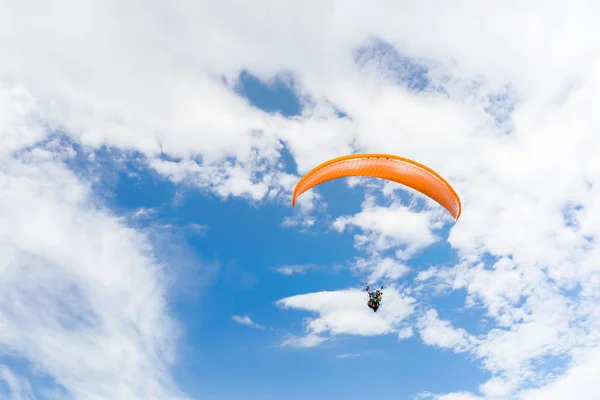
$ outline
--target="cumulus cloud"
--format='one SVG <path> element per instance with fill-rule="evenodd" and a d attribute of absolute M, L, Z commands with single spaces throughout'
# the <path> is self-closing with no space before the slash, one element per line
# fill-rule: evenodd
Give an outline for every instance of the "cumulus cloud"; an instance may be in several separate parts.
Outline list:
<path fill-rule="evenodd" d="M 352 289 L 304 294 L 281 299 L 276 304 L 283 308 L 303 310 L 317 315 L 317 317 L 308 319 L 305 324 L 306 338 L 329 337 L 325 335 L 362 335 L 369 336 L 386 334 L 400 330 L 404 321 L 414 312 L 414 300 L 393 288 L 389 288 L 385 292 L 383 302 L 385 303 L 376 314 L 366 306 L 368 298 L 364 291 Z M 314 340 L 314 345 L 320 342 Z"/>
<path fill-rule="evenodd" d="M 398 333 L 398 338 L 401 339 L 406 339 L 412 337 L 414 334 L 412 327 L 407 327 L 400 329 L 400 331 Z"/>
<path fill-rule="evenodd" d="M 470 349 L 474 340 L 464 329 L 457 329 L 451 326 L 450 322 L 439 319 L 438 313 L 431 308 L 420 317 L 418 322 L 419 332 L 424 343 L 438 347 L 451 349 L 457 352 L 463 352 Z"/>
<path fill-rule="evenodd" d="M 600 351 L 597 349 L 588 354 L 582 359 L 567 370 L 565 374 L 549 384 L 541 388 L 528 389 L 520 393 L 519 400 L 540 400 L 544 399 L 551 400 L 565 400 L 574 398 L 591 400 L 598 396 L 597 381 L 598 366 L 600 361 Z"/>
<path fill-rule="evenodd" d="M 391 257 L 375 257 L 371 258 L 358 258 L 353 265 L 354 270 L 362 274 L 368 273 L 367 282 L 379 282 L 382 280 L 390 280 L 394 281 L 400 278 L 409 272 L 410 268 L 399 260 Z"/>
<path fill-rule="evenodd" d="M 483 307 L 486 311 L 493 328 L 475 340 L 469 339 L 463 344 L 471 344 L 467 351 L 482 360 L 485 367 L 497 375 L 481 386 L 482 392 L 489 396 L 508 396 L 525 381 L 545 382 L 546 373 L 542 359 L 549 357 L 575 356 L 583 349 L 594 349 L 597 345 L 597 335 L 588 329 L 598 324 L 595 314 L 597 307 L 590 307 L 589 300 L 576 294 L 564 295 L 542 270 L 517 264 L 507 259 L 501 259 L 486 268 L 482 263 L 471 267 L 460 265 L 453 268 L 431 272 L 435 278 L 428 278 L 444 286 L 454 288 L 465 288 L 467 292 L 466 307 Z M 463 331 L 460 337 L 467 338 L 471 337 Z"/>
<path fill-rule="evenodd" d="M 387 207 L 375 205 L 373 198 L 368 198 L 363 206 L 363 210 L 356 215 L 340 217 L 334 221 L 333 227 L 340 232 L 352 226 L 359 228 L 361 232 L 355 235 L 355 244 L 358 248 L 368 252 L 377 253 L 392 249 L 396 249 L 401 258 L 406 258 L 418 251 L 434 243 L 437 239 L 432 230 L 440 225 L 434 218 L 434 213 L 413 211 L 409 207 L 396 204 Z"/>
<path fill-rule="evenodd" d="M 12 286 L 7 286 L 1 318 L 8 320 L 3 341 L 18 353 L 39 364 L 60 383 L 76 391 L 85 376 L 136 377 L 122 385 L 85 381 L 105 397 L 135 397 L 136 382 L 154 382 L 136 393 L 141 398 L 175 398 L 161 373 L 165 360 L 155 360 L 154 346 L 168 341 L 157 282 L 156 269 L 138 235 L 91 206 L 86 185 L 49 161 L 68 156 L 69 150 L 29 153 L 49 164 L 24 164 L 12 161 L 9 155 L 44 138 L 49 130 L 60 131 L 84 147 L 97 148 L 104 145 L 141 154 L 148 166 L 174 182 L 198 187 L 223 197 L 237 196 L 256 202 L 266 199 L 288 202 L 295 177 L 282 171 L 281 152 L 285 145 L 301 174 L 325 159 L 357 150 L 401 154 L 427 164 L 449 179 L 463 199 L 464 213 L 448 237 L 460 260 L 452 267 L 432 268 L 421 282 L 426 289 L 465 290 L 465 306 L 482 308 L 491 324 L 470 350 L 494 376 L 482 389 L 490 394 L 515 390 L 524 380 L 568 394 L 590 367 L 579 354 L 600 348 L 598 301 L 600 270 L 598 265 L 600 148 L 598 25 L 598 2 L 462 2 L 460 6 L 426 0 L 413 5 L 391 1 L 341 3 L 329 1 L 277 2 L 157 2 L 149 6 L 116 1 L 51 1 L 0 2 L 0 75 L 0 156 L 3 160 L 2 197 L 8 224 L 1 225 L 5 281 L 24 286 L 33 299 L 6 300 Z M 334 226 L 342 232 L 356 228 L 355 243 L 369 257 L 390 249 L 404 265 L 414 254 L 441 239 L 434 232 L 444 220 L 435 216 L 435 205 L 423 212 L 395 204 L 387 210 L 369 203 L 355 215 L 340 217 Z M 371 315 L 357 295 L 342 291 L 293 296 L 282 303 L 318 314 L 306 331 L 314 344 L 317 332 L 366 332 L 346 321 L 348 304 L 356 304 L 356 313 L 374 319 L 375 332 L 397 331 L 393 316 Z M 289 119 L 257 110 L 232 90 L 242 67 L 267 82 L 282 71 L 292 71 L 296 90 L 303 98 L 302 114 Z M 59 305 L 51 299 L 66 292 L 75 297 L 85 318 L 109 321 L 107 331 L 92 330 L 79 341 L 54 320 Z M 68 344 L 73 364 L 41 350 L 34 340 L 16 332 L 41 326 Z M 543 357 L 566 357 L 574 362 L 564 380 L 545 382 Z M 408 83 L 398 53 L 424 65 L 420 92 Z M 300 217 L 286 219 L 288 227 L 316 224 L 314 198 Z M 432 319 L 427 322 L 450 335 L 449 344 L 470 337 Z M 383 58 L 380 51 L 357 51 L 373 47 L 372 36 L 389 45 Z M 82 367 L 78 353 L 108 361 Z M 131 333 L 130 317 L 141 327 L 142 339 Z M 41 205 L 29 214 L 19 208 L 19 203 Z M 9 274 L 26 269 L 32 283 Z M 139 358 L 117 356 L 122 351 L 140 350 Z M 129 281 L 141 282 L 136 292 L 125 291 Z M 116 300 L 133 308 L 112 310 Z M 36 315 L 41 306 L 49 303 L 47 316 Z M 86 248 L 96 256 L 91 262 L 81 251 Z M 153 300 L 141 306 L 142 291 Z M 107 364 L 120 366 L 104 375 Z M 25 216 L 36 217 L 35 230 Z M 65 283 L 87 290 L 80 294 Z"/>

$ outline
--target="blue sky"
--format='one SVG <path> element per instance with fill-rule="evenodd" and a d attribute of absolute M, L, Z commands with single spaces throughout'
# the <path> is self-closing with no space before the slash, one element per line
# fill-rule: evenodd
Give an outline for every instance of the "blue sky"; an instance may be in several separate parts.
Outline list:
<path fill-rule="evenodd" d="M 551 4 L 465 2 L 461 8 L 439 2 L 410 5 L 387 1 L 319 2 L 159 1 L 144 5 L 119 1 L 61 0 L 46 4 L 0 2 L 0 72 L 0 396 L 11 400 L 190 399 L 357 399 L 375 395 L 382 399 L 439 400 L 566 400 L 598 397 L 597 365 L 600 361 L 600 270 L 599 156 L 597 25 L 598 5 L 583 1 Z M 303 194 L 294 208 L 290 202 L 295 183 L 312 167 L 336 156 L 358 153 L 393 153 L 426 164 L 446 178 L 461 196 L 463 211 L 457 223 L 440 206 L 398 185 L 375 180 L 348 179 L 325 183 Z M 384 303 L 376 315 L 366 307 L 365 284 L 386 285 Z"/>
<path fill-rule="evenodd" d="M 465 356 L 428 347 L 415 338 L 400 341 L 393 335 L 369 337 L 342 336 L 337 340 L 319 349 L 292 349 L 278 346 L 287 332 L 300 333 L 302 320 L 309 313 L 282 310 L 274 304 L 279 299 L 304 293 L 365 287 L 362 279 L 347 268 L 360 253 L 354 248 L 352 234 L 334 232 L 326 222 L 305 230 L 283 227 L 281 222 L 296 211 L 290 205 L 250 204 L 244 200 L 233 199 L 223 200 L 192 188 L 180 188 L 148 171 L 132 165 L 120 172 L 111 192 L 110 206 L 124 215 L 135 214 L 139 209 L 154 210 L 151 218 L 141 219 L 139 223 L 157 229 L 162 225 L 171 225 L 170 231 L 189 258 L 181 272 L 171 290 L 170 303 L 184 330 L 176 376 L 182 388 L 199 398 L 234 398 L 279 399 L 329 398 L 358 399 L 375 393 L 382 398 L 409 398 L 422 391 L 443 392 L 473 390 L 487 375 Z M 280 81 L 268 86 L 249 74 L 242 74 L 239 91 L 257 107 L 288 116 L 298 114 L 298 101 L 291 89 Z M 327 211 L 320 214 L 321 218 L 332 219 L 341 215 L 359 212 L 365 189 L 347 187 L 343 181 L 335 181 L 318 187 L 328 204 Z M 427 267 L 452 260 L 452 252 L 439 243 L 417 255 L 411 265 L 416 272 Z M 431 299 L 431 304 L 442 312 L 450 312 L 459 307 L 464 296 L 458 293 L 442 300 Z M 314 264 L 317 268 L 300 275 L 286 276 L 273 271 L 277 266 Z M 466 311 L 452 314 L 452 321 L 475 328 L 480 313 Z M 267 329 L 254 329 L 234 322 L 231 315 L 248 316 Z M 411 274 L 400 283 L 411 286 Z M 293 164 L 288 159 L 289 173 L 295 173 Z M 198 231 L 189 228 L 193 223 L 203 227 Z M 178 259 L 165 259 L 167 263 L 178 263 Z"/>

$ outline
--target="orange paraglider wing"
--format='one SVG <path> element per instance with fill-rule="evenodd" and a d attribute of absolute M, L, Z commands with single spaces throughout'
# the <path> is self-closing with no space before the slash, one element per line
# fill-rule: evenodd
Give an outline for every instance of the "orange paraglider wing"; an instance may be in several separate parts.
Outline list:
<path fill-rule="evenodd" d="M 303 176 L 295 187 L 292 199 L 292 206 L 294 206 L 298 196 L 315 186 L 328 181 L 349 176 L 360 176 L 381 178 L 399 183 L 416 190 L 429 197 L 448 210 L 455 220 L 458 220 L 462 210 L 461 202 L 457 194 L 448 182 L 436 172 L 422 164 L 402 157 L 384 154 L 356 154 L 340 157 L 327 161 L 316 167 Z"/>

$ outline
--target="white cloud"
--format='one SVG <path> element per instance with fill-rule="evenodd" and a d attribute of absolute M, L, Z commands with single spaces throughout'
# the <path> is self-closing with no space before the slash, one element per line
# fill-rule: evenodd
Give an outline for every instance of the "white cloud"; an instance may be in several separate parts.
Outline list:
<path fill-rule="evenodd" d="M 472 346 L 475 341 L 464 329 L 457 329 L 452 326 L 449 321 L 440 320 L 436 311 L 432 309 L 425 312 L 419 319 L 418 324 L 419 332 L 424 343 L 438 347 L 451 349 L 456 352 L 461 352 L 468 351 Z"/>
<path fill-rule="evenodd" d="M 471 393 L 467 392 L 457 392 L 440 395 L 429 392 L 423 392 L 415 396 L 413 400 L 425 400 L 423 399 L 432 400 L 484 400 L 484 399 Z"/>
<path fill-rule="evenodd" d="M 480 386 L 479 390 L 488 398 L 496 399 L 497 398 L 505 398 L 510 397 L 512 392 L 515 388 L 514 386 L 514 382 L 508 381 L 498 377 L 493 377 Z"/>
<path fill-rule="evenodd" d="M 360 357 L 362 355 L 359 353 L 344 353 L 338 355 L 337 358 L 344 359 L 348 359 Z"/>
<path fill-rule="evenodd" d="M 399 330 L 402 323 L 414 312 L 413 299 L 399 292 L 394 288 L 389 288 L 384 291 L 384 298 L 379 310 L 375 313 L 367 307 L 368 296 L 364 291 L 353 289 L 335 291 L 311 293 L 285 298 L 278 301 L 277 305 L 281 307 L 308 311 L 319 316 L 307 319 L 305 329 L 307 338 L 319 335 L 363 335 L 367 336 L 388 334 Z"/>
<path fill-rule="evenodd" d="M 245 325 L 256 329 L 264 330 L 266 328 L 265 327 L 253 321 L 249 316 L 245 315 L 246 316 L 232 315 L 232 320 L 239 324 Z"/>
<path fill-rule="evenodd" d="M 506 390 L 506 384 L 499 379 L 495 378 L 491 379 L 479 388 L 486 394 L 485 399 L 496 399 L 513 398 L 521 400 L 569 400 L 575 398 L 585 400 L 591 400 L 597 398 L 598 391 L 597 386 L 598 363 L 600 358 L 600 348 L 598 348 L 586 353 L 582 359 L 575 363 L 562 375 L 539 388 L 527 389 L 512 395 L 510 390 Z M 460 393 L 452 393 L 440 396 L 427 393 L 422 394 L 419 398 L 431 398 L 437 400 L 483 400 L 484 398 L 471 393 L 462 392 Z"/>
<path fill-rule="evenodd" d="M 286 228 L 295 227 L 300 227 L 306 231 L 315 225 L 316 221 L 315 217 L 298 214 L 292 217 L 284 217 L 281 226 Z"/>
<path fill-rule="evenodd" d="M 543 386 L 546 380 L 542 360 L 549 357 L 575 355 L 580 347 L 597 346 L 597 335 L 591 334 L 591 326 L 597 326 L 598 322 L 594 317 L 596 307 L 590 308 L 589 303 L 562 294 L 543 272 L 536 268 L 520 266 L 506 259 L 501 259 L 488 269 L 480 265 L 469 268 L 462 264 L 448 270 L 439 270 L 433 274 L 446 285 L 456 289 L 464 287 L 467 291 L 467 307 L 484 306 L 492 323 L 490 329 L 476 341 L 471 339 L 466 342 L 472 344 L 468 350 L 474 355 L 482 359 L 485 367 L 497 375 L 482 385 L 481 389 L 487 396 L 498 395 L 508 396 L 526 380 L 532 380 Z M 466 332 L 462 331 L 461 337 L 465 337 Z"/>
<path fill-rule="evenodd" d="M 149 218 L 153 216 L 157 213 L 157 210 L 152 208 L 147 208 L 143 207 L 139 209 L 130 217 L 133 219 L 140 219 Z"/>
<path fill-rule="evenodd" d="M 187 227 L 191 232 L 195 234 L 199 234 L 203 233 L 208 229 L 208 225 L 195 223 L 190 223 L 192 224 L 188 224 Z"/>
<path fill-rule="evenodd" d="M 358 258 L 353 266 L 354 270 L 362 273 L 367 272 L 368 274 L 367 281 L 372 283 L 390 280 L 396 280 L 403 276 L 409 272 L 409 267 L 402 263 L 390 257 L 380 258 L 375 257 L 370 259 Z"/>
<path fill-rule="evenodd" d="M 274 268 L 273 269 L 277 272 L 281 274 L 289 276 L 297 274 L 302 274 L 306 273 L 309 269 L 314 269 L 316 266 L 312 264 L 301 264 L 297 265 L 286 265 Z"/>
<path fill-rule="evenodd" d="M 439 400 L 482 400 L 482 398 L 480 397 L 467 392 L 458 392 L 454 393 L 450 393 L 445 395 L 438 396 L 434 399 Z"/>
<path fill-rule="evenodd" d="M 597 53 L 599 3 L 586 1 L 553 2 L 491 2 L 469 1 L 451 5 L 429 0 L 409 5 L 389 0 L 341 3 L 325 1 L 242 3 L 237 1 L 157 2 L 151 6 L 117 1 L 0 2 L 0 69 L 0 151 L 4 155 L 33 143 L 46 135 L 39 119 L 88 146 L 108 145 L 142 152 L 159 174 L 224 196 L 242 196 L 254 202 L 273 197 L 287 202 L 293 178 L 280 172 L 279 152 L 283 143 L 288 147 L 301 173 L 329 157 L 354 150 L 398 153 L 429 165 L 449 179 L 463 199 L 464 212 L 448 237 L 461 259 L 456 267 L 430 269 L 432 285 L 467 291 L 467 305 L 484 309 L 491 324 L 474 350 L 497 379 L 483 388 L 499 394 L 497 384 L 525 375 L 535 384 L 545 384 L 539 359 L 552 356 L 575 357 L 581 350 L 599 346 L 598 290 L 600 286 L 600 269 L 598 265 L 600 148 L 599 118 L 600 60 Z M 337 227 L 362 229 L 355 243 L 369 252 L 400 248 L 402 261 L 436 240 L 431 221 L 444 221 L 394 205 L 393 216 L 367 204 L 364 211 L 338 220 Z M 311 100 L 301 116 L 289 120 L 257 110 L 231 92 L 231 81 L 243 67 L 267 80 L 282 71 L 293 71 L 298 91 Z M 80 183 L 71 188 L 67 172 L 40 171 L 28 190 L 49 201 L 47 221 L 60 217 L 74 221 L 56 210 L 77 210 L 102 226 L 91 233 L 70 225 L 69 234 L 95 249 L 123 226 L 108 223 L 109 215 L 71 207 L 85 191 Z M 396 84 L 397 74 L 385 61 L 353 63 L 354 50 L 375 35 L 429 66 L 430 87 L 418 94 Z M 20 245 L 43 260 L 53 259 L 40 251 L 54 251 L 42 238 L 63 244 L 59 230 L 53 227 L 32 233 L 43 249 L 29 248 L 16 231 L 5 229 L 4 247 Z M 129 257 L 143 258 L 133 245 L 130 253 L 118 246 L 120 256 L 100 256 L 108 265 L 121 266 Z M 91 263 L 80 255 L 64 256 L 47 268 L 63 273 L 67 265 Z M 491 106 L 497 115 L 514 105 L 509 121 L 500 127 L 486 109 Z M 117 267 L 106 272 L 109 285 L 128 279 Z M 489 97 L 508 91 L 510 104 L 491 104 Z M 512 259 L 498 264 L 485 262 L 488 254 Z M 298 221 L 306 228 L 316 220 L 305 213 Z M 161 161 L 158 152 L 183 160 L 179 163 Z M 92 267 L 73 274 L 86 283 Z M 5 262 L 23 262 L 7 249 Z M 327 101 L 349 115 L 339 119 Z M 91 286 L 101 293 L 114 287 Z M 57 154 L 38 152 L 50 161 Z M 145 275 L 132 266 L 128 273 Z M 301 301 L 313 303 L 321 294 Z M 570 207 L 570 222 L 562 214 Z M 47 182 L 47 173 L 59 176 Z M 24 186 L 27 180 L 10 180 Z"/>
<path fill-rule="evenodd" d="M 6 393 L 4 398 L 12 400 L 33 400 L 36 398 L 28 381 L 13 373 L 13 371 L 5 365 L 0 365 L 0 380 L 4 381 L 9 391 Z M 0 388 L 0 395 L 2 392 Z"/>
<path fill-rule="evenodd" d="M 400 340 L 409 338 L 413 336 L 414 334 L 412 327 L 406 327 L 401 329 L 400 329 L 398 333 L 398 337 Z"/>
<path fill-rule="evenodd" d="M 13 158 L 0 158 L 0 251 L 3 255 L 0 260 L 0 346 L 8 353 L 28 361 L 36 371 L 49 377 L 64 389 L 66 398 L 125 398 L 136 399 L 159 398 L 184 398 L 172 381 L 168 371 L 174 361 L 177 328 L 170 316 L 166 303 L 166 288 L 163 283 L 163 270 L 158 260 L 151 258 L 152 247 L 143 234 L 124 225 L 121 219 L 98 206 L 88 185 L 81 182 L 59 162 L 34 155 L 40 153 L 32 152 L 25 163 Z M 4 368 L 2 378 L 9 383 L 14 398 L 32 398 L 23 378 Z M 38 383 L 36 391 L 45 389 Z"/>
<path fill-rule="evenodd" d="M 599 370 L 600 360 L 600 348 L 597 348 L 587 354 L 584 359 L 574 365 L 562 376 L 544 387 L 526 390 L 519 394 L 519 400 L 566 400 L 575 398 L 585 400 L 591 400 L 598 397 L 598 385 L 597 378 Z"/>
<path fill-rule="evenodd" d="M 301 348 L 311 348 L 316 347 L 321 344 L 329 340 L 328 338 L 322 337 L 318 335 L 312 334 L 308 334 L 304 336 L 289 335 L 281 342 L 280 346 L 284 347 Z"/>
<path fill-rule="evenodd" d="M 333 227 L 340 232 L 344 231 L 348 226 L 357 226 L 362 232 L 355 235 L 355 243 L 357 247 L 368 252 L 379 252 L 397 248 L 400 257 L 405 258 L 434 243 L 437 239 L 432 230 L 441 225 L 434 218 L 434 214 L 427 212 L 421 212 L 413 211 L 408 207 L 397 204 L 388 207 L 376 206 L 372 198 L 368 198 L 363 206 L 363 210 L 356 215 L 340 217 L 333 222 Z"/>
<path fill-rule="evenodd" d="M 43 128 L 36 119 L 38 117 L 35 109 L 35 97 L 23 87 L 18 85 L 7 85 L 0 81 L 0 114 L 2 117 L 0 120 L 0 156 L 5 156 L 6 154 L 32 144 L 45 137 L 46 134 Z"/>

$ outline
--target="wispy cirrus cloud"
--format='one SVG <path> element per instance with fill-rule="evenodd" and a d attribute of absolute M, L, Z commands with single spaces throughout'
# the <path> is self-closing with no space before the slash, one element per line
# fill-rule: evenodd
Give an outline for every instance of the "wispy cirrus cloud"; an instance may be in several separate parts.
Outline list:
<path fill-rule="evenodd" d="M 45 157 L 43 153 L 33 151 L 22 156 L 28 161 L 9 157 L 0 159 L 0 219 L 4 221 L 0 230 L 0 252 L 4 255 L 0 261 L 0 322 L 3 327 L 0 337 L 0 345 L 9 352 L 25 359 L 63 388 L 67 397 L 78 398 L 104 397 L 109 398 L 187 398 L 177 388 L 169 374 L 176 352 L 177 325 L 170 315 L 160 261 L 150 256 L 152 247 L 145 234 L 124 224 L 122 219 L 96 203 L 89 186 L 82 182 L 59 161 Z M 14 393 L 22 393 L 22 398 L 27 398 L 26 388 L 10 371 L 5 369 L 3 375 Z M 36 392 L 45 389 L 37 385 Z"/>
<path fill-rule="evenodd" d="M 237 323 L 243 325 L 253 328 L 263 330 L 265 329 L 265 327 L 253 321 L 250 317 L 246 315 L 242 316 L 236 315 L 232 315 L 232 320 Z"/>
<path fill-rule="evenodd" d="M 272 267 L 271 269 L 280 274 L 289 276 L 299 274 L 304 274 L 310 270 L 315 269 L 317 266 L 313 264 L 298 264 L 296 265 L 287 265 L 276 267 Z"/>

